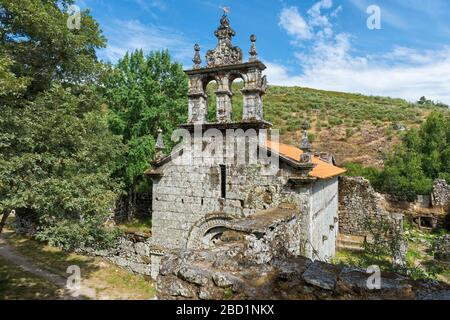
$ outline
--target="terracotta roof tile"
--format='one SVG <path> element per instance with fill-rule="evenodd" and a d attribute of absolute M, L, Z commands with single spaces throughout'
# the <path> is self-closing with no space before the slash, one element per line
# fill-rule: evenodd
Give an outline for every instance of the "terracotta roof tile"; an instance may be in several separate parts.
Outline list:
<path fill-rule="evenodd" d="M 313 156 L 312 161 L 316 165 L 313 170 L 309 174 L 310 176 L 321 179 L 328 179 L 340 175 L 345 174 L 346 170 L 333 165 L 319 158 L 320 157 Z M 278 153 L 295 161 L 299 161 L 303 151 L 298 148 L 293 146 L 280 143 L 276 143 L 271 141 L 267 141 L 267 148 L 268 148 Z"/>

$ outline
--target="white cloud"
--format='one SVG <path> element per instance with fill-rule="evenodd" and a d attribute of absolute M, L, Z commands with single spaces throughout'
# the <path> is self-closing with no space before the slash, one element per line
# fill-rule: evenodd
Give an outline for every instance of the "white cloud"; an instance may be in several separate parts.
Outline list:
<path fill-rule="evenodd" d="M 146 52 L 167 49 L 170 51 L 174 58 L 182 62 L 188 61 L 193 55 L 192 45 L 187 41 L 181 33 L 167 28 L 150 25 L 145 25 L 137 20 L 117 20 L 104 28 L 105 33 L 110 41 L 106 49 L 100 51 L 100 56 L 106 60 L 111 62 L 115 62 L 120 58 L 128 51 L 133 51 L 137 49 L 142 49 Z"/>
<path fill-rule="evenodd" d="M 300 14 L 297 7 L 287 7 L 282 10 L 280 17 L 279 25 L 286 30 L 288 34 L 294 37 L 297 41 L 307 39 L 312 39 L 312 34 L 308 25 L 305 20 Z"/>
<path fill-rule="evenodd" d="M 308 30 L 313 30 L 317 36 L 311 39 L 310 49 L 295 53 L 296 57 L 302 65 L 303 69 L 302 74 L 292 75 L 287 67 L 276 63 L 267 62 L 268 69 L 266 73 L 270 82 L 274 84 L 292 86 L 303 86 L 321 89 L 405 98 L 413 102 L 424 95 L 428 98 L 450 104 L 450 46 L 439 50 L 418 50 L 401 46 L 394 47 L 392 51 L 379 55 L 354 55 L 352 51 L 352 35 L 344 33 L 334 35 L 333 26 L 328 17 L 335 15 L 340 11 L 339 7 L 328 15 L 323 13 L 324 9 L 332 9 L 332 0 L 323 0 L 318 2 L 308 11 L 309 19 Z M 351 0 L 355 2 L 362 2 L 357 0 Z"/>
<path fill-rule="evenodd" d="M 289 71 L 285 66 L 268 62 L 268 69 L 266 73 L 272 84 L 291 86 L 301 86 L 327 90 L 359 93 L 373 95 L 400 97 L 414 102 L 424 95 L 428 98 L 450 104 L 450 48 L 432 52 L 431 51 L 421 52 L 411 49 L 403 48 L 399 51 L 398 47 L 387 55 L 398 56 L 400 51 L 406 61 L 387 63 L 384 57 L 375 58 L 371 57 L 357 57 L 351 56 L 345 39 L 341 39 L 333 46 L 317 45 L 314 57 L 304 57 L 304 72 L 300 75 L 290 75 Z"/>

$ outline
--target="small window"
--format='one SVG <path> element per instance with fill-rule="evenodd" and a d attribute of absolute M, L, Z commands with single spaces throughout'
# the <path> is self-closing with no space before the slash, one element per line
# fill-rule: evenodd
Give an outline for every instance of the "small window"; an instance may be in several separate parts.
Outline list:
<path fill-rule="evenodd" d="M 226 198 L 226 166 L 224 165 L 220 165 L 221 179 L 221 196 L 222 198 Z"/>
<path fill-rule="evenodd" d="M 420 226 L 421 228 L 432 229 L 433 227 L 433 221 L 431 217 L 420 217 Z"/>

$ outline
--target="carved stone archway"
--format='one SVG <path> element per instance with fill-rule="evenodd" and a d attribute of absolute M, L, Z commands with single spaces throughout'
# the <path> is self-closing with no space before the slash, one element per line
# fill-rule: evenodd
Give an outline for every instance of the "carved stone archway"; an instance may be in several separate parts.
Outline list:
<path fill-rule="evenodd" d="M 201 249 L 210 247 L 216 238 L 225 231 L 230 229 L 230 222 L 233 218 L 233 217 L 222 215 L 215 215 L 203 218 L 196 223 L 191 229 L 189 233 L 188 239 L 186 243 L 186 249 L 193 250 Z"/>

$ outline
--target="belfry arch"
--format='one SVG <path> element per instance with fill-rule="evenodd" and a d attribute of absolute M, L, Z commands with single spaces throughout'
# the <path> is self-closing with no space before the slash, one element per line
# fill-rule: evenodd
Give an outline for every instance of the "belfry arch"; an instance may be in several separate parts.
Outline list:
<path fill-rule="evenodd" d="M 195 55 L 193 60 L 194 64 L 193 69 L 185 72 L 189 78 L 189 124 L 206 124 L 208 111 L 208 98 L 206 87 L 213 79 L 217 82 L 216 99 L 216 117 L 215 121 L 218 123 L 232 123 L 233 101 L 233 95 L 231 85 L 236 79 L 241 78 L 243 82 L 243 109 L 242 122 L 264 122 L 263 117 L 263 109 L 262 96 L 265 94 L 267 85 L 266 77 L 261 73 L 267 68 L 262 62 L 257 59 L 256 44 L 256 37 L 252 34 L 251 39 L 250 58 L 248 62 L 243 62 L 243 57 L 242 50 L 232 45 L 232 38 L 235 34 L 226 15 L 224 15 L 221 20 L 219 28 L 214 32 L 218 40 L 218 46 L 213 50 L 209 50 L 206 55 L 207 64 L 204 68 L 201 64 L 200 49 L 200 45 L 195 45 Z"/>

